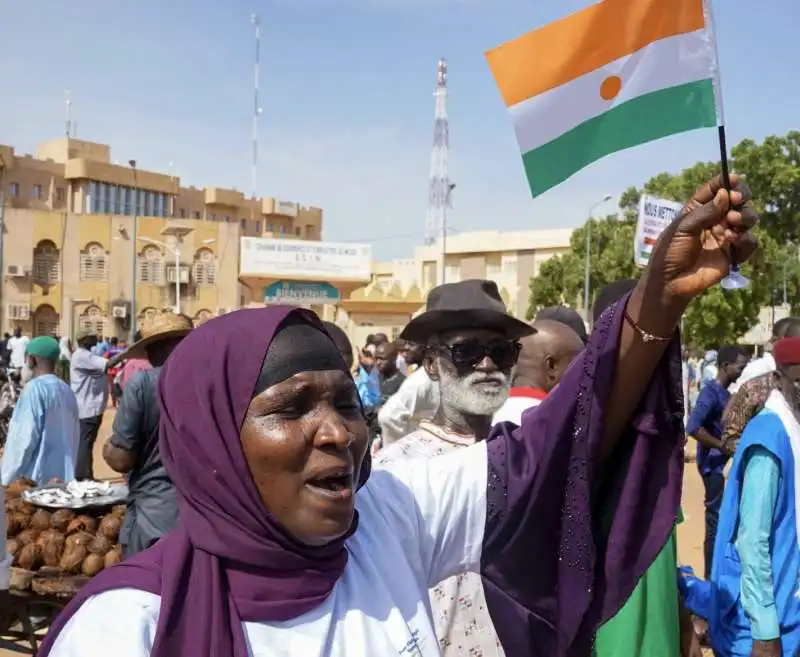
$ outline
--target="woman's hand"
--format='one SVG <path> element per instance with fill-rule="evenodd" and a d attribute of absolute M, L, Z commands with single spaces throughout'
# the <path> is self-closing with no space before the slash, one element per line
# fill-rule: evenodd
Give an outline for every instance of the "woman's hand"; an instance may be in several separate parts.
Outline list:
<path fill-rule="evenodd" d="M 752 203 L 749 188 L 735 175 L 730 175 L 731 191 L 724 189 L 721 176 L 716 177 L 697 191 L 684 208 L 679 218 L 664 231 L 655 247 L 643 276 L 644 298 L 651 302 L 646 304 L 650 308 L 676 308 L 679 317 L 691 299 L 718 283 L 729 273 L 731 261 L 730 249 L 734 247 L 737 262 L 745 262 L 757 248 L 757 240 L 750 230 L 757 222 L 758 215 Z"/>
<path fill-rule="evenodd" d="M 691 615 L 685 607 L 682 599 L 679 593 L 678 597 L 679 613 L 679 625 L 680 657 L 703 657 L 702 648 L 700 638 L 695 630 L 694 622 Z"/>

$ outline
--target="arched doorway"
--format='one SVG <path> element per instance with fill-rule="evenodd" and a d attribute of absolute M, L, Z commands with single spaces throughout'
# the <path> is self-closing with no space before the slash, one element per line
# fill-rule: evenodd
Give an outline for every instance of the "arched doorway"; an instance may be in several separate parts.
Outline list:
<path fill-rule="evenodd" d="M 58 335 L 59 331 L 60 319 L 59 315 L 51 305 L 47 304 L 41 304 L 35 311 L 33 319 L 33 333 L 34 337 L 39 336 L 50 336 L 54 337 Z"/>
<path fill-rule="evenodd" d="M 59 282 L 60 277 L 60 255 L 59 250 L 55 243 L 49 240 L 42 240 L 35 246 L 33 254 L 33 278 L 34 282 L 46 289 Z"/>

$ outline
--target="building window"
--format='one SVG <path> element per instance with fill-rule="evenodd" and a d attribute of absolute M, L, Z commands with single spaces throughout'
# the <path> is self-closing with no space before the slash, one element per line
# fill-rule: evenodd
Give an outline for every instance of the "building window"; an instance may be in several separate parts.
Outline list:
<path fill-rule="evenodd" d="M 201 215 L 202 214 L 198 211 L 194 211 L 196 212 L 193 212 L 193 217 L 196 219 L 200 219 Z"/>
<path fill-rule="evenodd" d="M 60 187 L 56 188 L 56 201 L 62 203 L 65 201 L 66 197 L 66 190 L 63 188 Z"/>
<path fill-rule="evenodd" d="M 10 193 L 13 198 L 18 198 L 19 196 L 20 188 L 19 183 L 14 182 L 10 182 Z"/>
<path fill-rule="evenodd" d="M 242 231 L 246 231 L 247 229 L 247 219 L 240 219 L 240 226 Z"/>
<path fill-rule="evenodd" d="M 38 184 L 34 184 L 33 187 L 33 192 L 32 194 L 34 199 L 41 199 L 43 196 L 43 189 L 42 185 Z"/>
<path fill-rule="evenodd" d="M 223 220 L 225 223 L 229 223 L 230 221 L 230 216 L 228 215 L 224 215 Z"/>
<path fill-rule="evenodd" d="M 261 232 L 261 223 L 260 221 L 256 221 L 256 231 L 260 236 Z"/>
<path fill-rule="evenodd" d="M 96 213 L 100 214 L 109 212 L 108 204 L 108 185 L 105 183 L 98 183 L 97 186 L 98 191 L 97 206 Z"/>
<path fill-rule="evenodd" d="M 117 186 L 113 185 L 107 185 L 107 193 L 105 207 L 104 213 L 108 214 L 119 214 L 118 209 L 118 205 Z"/>
<path fill-rule="evenodd" d="M 104 249 L 98 243 L 90 243 L 81 251 L 80 258 L 80 281 L 99 282 L 107 281 L 108 276 L 107 265 L 107 255 Z"/>
<path fill-rule="evenodd" d="M 216 221 L 216 213 L 210 213 L 209 217 L 211 221 Z"/>
<path fill-rule="evenodd" d="M 505 275 L 516 275 L 517 271 L 517 265 L 518 261 L 516 255 L 502 255 L 502 273 Z"/>
<path fill-rule="evenodd" d="M 98 336 L 106 336 L 106 316 L 98 306 L 91 305 L 80 315 L 78 323 L 80 331 L 85 331 L 93 333 Z"/>
<path fill-rule="evenodd" d="M 42 305 L 37 308 L 34 315 L 34 337 L 39 336 L 50 336 L 54 337 L 58 334 L 59 328 L 59 317 L 54 308 L 49 305 Z"/>
<path fill-rule="evenodd" d="M 273 232 L 273 228 L 272 224 L 267 224 L 266 228 L 266 232 L 271 233 Z"/>
<path fill-rule="evenodd" d="M 301 229 L 298 225 L 296 228 L 295 226 L 295 234 L 296 236 L 300 236 L 301 234 Z"/>
<path fill-rule="evenodd" d="M 193 266 L 193 280 L 196 285 L 216 285 L 216 258 L 213 252 L 209 249 L 204 248 L 197 251 L 195 255 Z"/>
<path fill-rule="evenodd" d="M 137 326 L 141 327 L 144 322 L 150 322 L 154 319 L 158 312 L 154 307 L 145 307 L 139 315 L 137 319 Z"/>
<path fill-rule="evenodd" d="M 54 285 L 59 281 L 60 275 L 60 256 L 59 251 L 53 242 L 46 240 L 39 243 L 34 250 L 33 261 L 33 277 L 35 282 L 41 285 Z"/>
<path fill-rule="evenodd" d="M 196 313 L 194 320 L 194 326 L 197 327 L 201 325 L 213 317 L 211 310 L 203 309 Z"/>
<path fill-rule="evenodd" d="M 184 207 L 179 209 L 179 214 L 180 218 L 185 218 L 186 214 Z"/>
<path fill-rule="evenodd" d="M 164 280 L 164 260 L 162 252 L 156 246 L 150 245 L 144 248 L 138 257 L 139 282 L 151 284 L 162 284 Z"/>

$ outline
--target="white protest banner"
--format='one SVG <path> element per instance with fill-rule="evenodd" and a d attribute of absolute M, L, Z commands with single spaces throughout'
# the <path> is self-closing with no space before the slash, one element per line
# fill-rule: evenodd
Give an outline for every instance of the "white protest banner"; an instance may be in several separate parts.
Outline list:
<path fill-rule="evenodd" d="M 643 195 L 640 200 L 638 218 L 634 242 L 634 260 L 638 266 L 647 266 L 653 248 L 662 232 L 674 219 L 682 208 L 682 204 L 651 196 Z"/>

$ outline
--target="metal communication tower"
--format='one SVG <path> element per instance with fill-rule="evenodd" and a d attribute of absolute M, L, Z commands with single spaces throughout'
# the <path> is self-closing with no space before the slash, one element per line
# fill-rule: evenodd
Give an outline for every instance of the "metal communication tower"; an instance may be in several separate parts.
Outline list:
<path fill-rule="evenodd" d="M 439 266 L 439 280 L 444 283 L 444 257 L 448 210 L 451 206 L 451 192 L 454 186 L 450 182 L 448 171 L 449 145 L 449 129 L 447 111 L 447 61 L 442 57 L 438 62 L 437 82 L 434 94 L 435 100 L 435 116 L 433 144 L 431 154 L 428 206 L 426 220 L 425 245 L 433 245 L 439 237 L 441 241 L 442 251 Z"/>
<path fill-rule="evenodd" d="M 260 17 L 256 14 L 251 14 L 251 23 L 254 27 L 255 33 L 254 84 L 254 101 L 252 123 L 252 147 L 251 180 L 251 192 L 254 199 L 257 195 L 257 176 L 259 147 L 258 138 L 258 122 L 261 110 L 259 103 L 260 77 L 260 52 L 261 28 Z"/>

